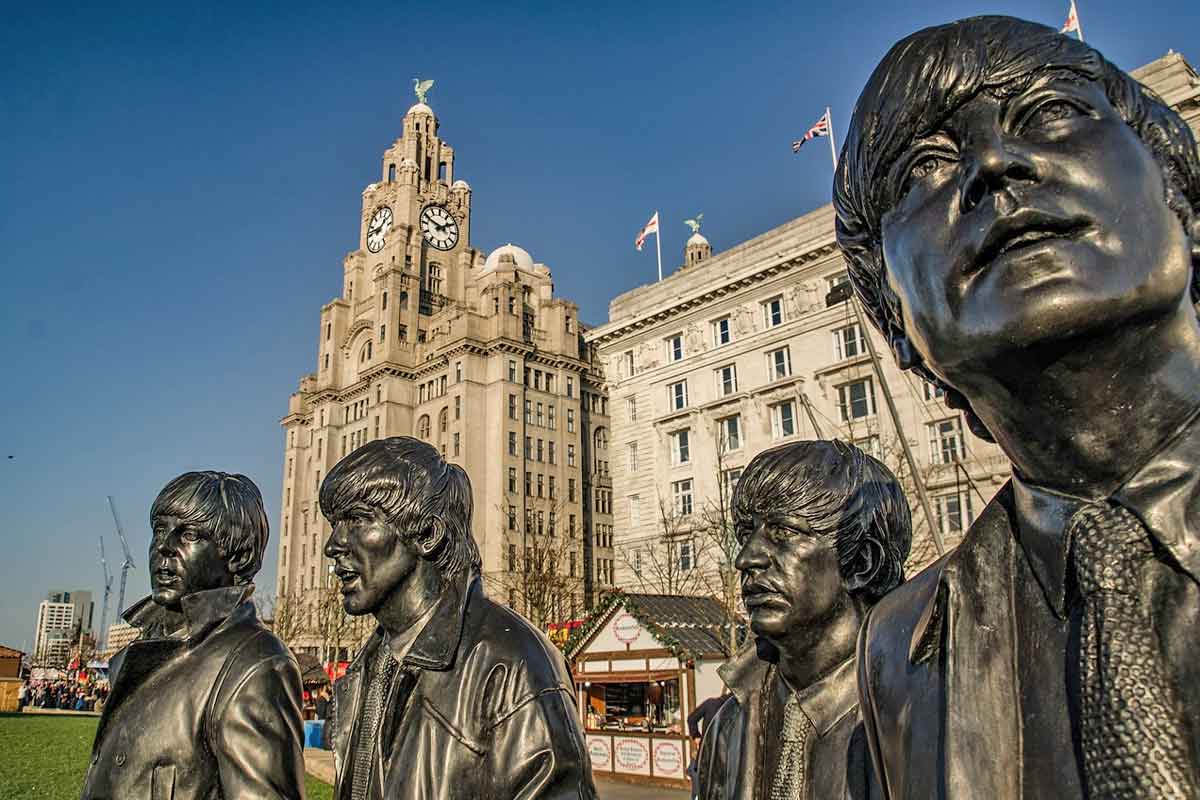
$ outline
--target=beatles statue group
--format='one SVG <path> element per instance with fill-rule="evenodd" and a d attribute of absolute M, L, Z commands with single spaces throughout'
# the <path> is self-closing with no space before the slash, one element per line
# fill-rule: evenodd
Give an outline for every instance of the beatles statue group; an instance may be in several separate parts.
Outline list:
<path fill-rule="evenodd" d="M 977 435 L 998 443 L 1012 463 L 1012 475 L 953 551 L 906 582 L 903 569 L 911 541 L 910 507 L 886 466 L 841 441 L 799 441 L 758 454 L 746 468 L 732 500 L 749 640 L 720 671 L 730 692 L 703 730 L 695 788 L 701 798 L 985 798 L 1200 798 L 1200 264 L 1200 159 L 1189 127 L 1165 103 L 1084 43 L 1039 25 L 1006 17 L 977 17 L 916 32 L 888 51 L 858 100 L 834 179 L 836 231 L 855 293 L 898 364 L 940 387 Z M 482 591 L 468 476 L 421 440 L 399 437 L 369 442 L 333 466 L 320 487 L 319 507 L 333 529 L 324 545 L 349 615 L 373 615 L 378 626 L 336 685 L 328 725 L 338 798 L 592 798 L 596 792 L 565 658 L 539 630 Z M 141 636 L 111 660 L 110 687 L 82 792 L 83 799 L 299 798 L 304 796 L 300 674 L 289 649 L 257 619 L 251 597 L 269 535 L 261 495 L 244 475 L 192 471 L 168 483 L 151 507 L 151 596 L 124 612 Z"/>

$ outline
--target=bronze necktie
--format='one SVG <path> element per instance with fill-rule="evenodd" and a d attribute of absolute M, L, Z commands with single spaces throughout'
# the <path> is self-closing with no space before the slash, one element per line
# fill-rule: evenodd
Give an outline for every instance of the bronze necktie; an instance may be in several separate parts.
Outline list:
<path fill-rule="evenodd" d="M 1082 736 L 1085 780 L 1090 798 L 1105 798 L 1192 798 L 1197 796 L 1189 762 L 1190 746 L 1172 686 L 1166 674 L 1152 616 L 1150 583 L 1143 580 L 1143 567 L 1155 557 L 1148 531 L 1136 516 L 1123 507 L 1106 503 L 1086 505 L 1073 516 L 1068 528 L 1074 550 L 1075 575 L 1083 605 L 1079 656 Z"/>
<path fill-rule="evenodd" d="M 386 641 L 381 641 L 375 655 L 375 660 L 369 675 L 370 681 L 365 702 L 359 722 L 359 730 L 356 740 L 351 773 L 352 777 L 350 796 L 351 800 L 365 800 L 370 794 L 375 749 L 381 721 L 385 711 L 384 706 L 394 673 L 398 665 L 391 655 Z"/>
<path fill-rule="evenodd" d="M 810 725 L 809 720 L 802 711 L 795 693 L 789 692 L 783 715 L 783 723 L 780 731 L 781 741 L 777 763 L 768 795 L 770 800 L 799 800 L 807 796 L 806 791 L 807 769 L 806 748 Z"/>

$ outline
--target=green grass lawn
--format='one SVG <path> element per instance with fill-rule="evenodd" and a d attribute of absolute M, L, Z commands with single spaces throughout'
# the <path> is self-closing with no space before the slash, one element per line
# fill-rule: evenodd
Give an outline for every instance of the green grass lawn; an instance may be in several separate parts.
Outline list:
<path fill-rule="evenodd" d="M 99 717 L 87 717 L 0 713 L 0 798 L 7 800 L 69 800 L 79 797 Z M 332 800 L 332 787 L 308 775 L 307 782 L 307 797 L 311 800 Z"/>

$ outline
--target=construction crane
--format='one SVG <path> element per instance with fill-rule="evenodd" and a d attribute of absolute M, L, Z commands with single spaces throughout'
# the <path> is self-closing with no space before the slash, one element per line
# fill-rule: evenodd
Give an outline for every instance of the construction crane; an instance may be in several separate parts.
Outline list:
<path fill-rule="evenodd" d="M 112 495 L 107 498 L 122 547 L 124 556 L 124 561 L 121 568 L 121 579 L 118 599 L 117 614 L 123 613 L 125 609 L 125 595 L 127 576 L 130 569 L 135 568 L 127 541 L 120 522 Z"/>
<path fill-rule="evenodd" d="M 96 649 L 103 649 L 107 644 L 107 616 L 113 578 L 109 570 L 105 556 L 102 534 L 99 538 L 99 544 L 100 562 L 102 566 L 104 577 L 104 588 L 101 623 L 100 624 L 100 635 L 96 638 L 103 641 L 103 645 Z"/>

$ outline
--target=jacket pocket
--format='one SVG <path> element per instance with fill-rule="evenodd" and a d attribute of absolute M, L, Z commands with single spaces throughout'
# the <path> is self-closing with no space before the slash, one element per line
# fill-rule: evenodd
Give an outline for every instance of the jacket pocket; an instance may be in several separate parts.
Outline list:
<path fill-rule="evenodd" d="M 174 800 L 176 766 L 172 765 L 160 765 L 153 768 L 150 800 Z"/>

